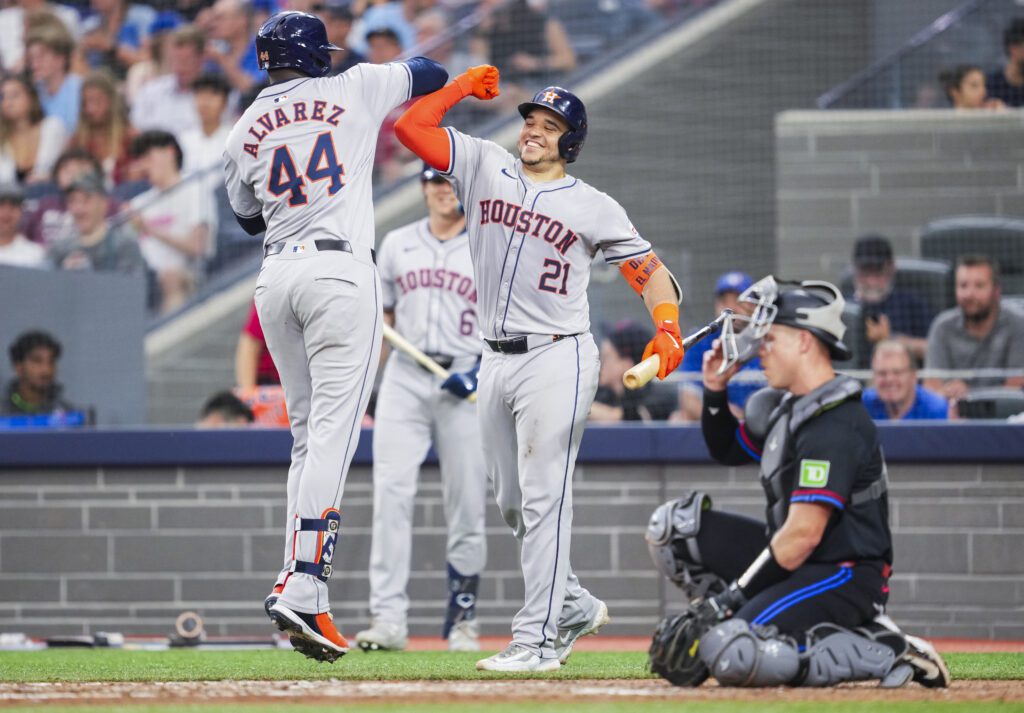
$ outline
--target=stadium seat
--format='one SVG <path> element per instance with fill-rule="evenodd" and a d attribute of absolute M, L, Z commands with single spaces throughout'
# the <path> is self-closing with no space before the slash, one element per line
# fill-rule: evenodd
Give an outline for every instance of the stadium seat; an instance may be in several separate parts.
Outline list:
<path fill-rule="evenodd" d="M 948 261 L 907 257 L 897 257 L 895 261 L 896 271 L 894 286 L 899 289 L 903 289 L 914 292 L 926 301 L 931 312 L 935 314 L 955 305 L 954 285 L 952 263 Z M 847 267 L 841 275 L 840 288 L 844 296 L 850 297 L 854 294 L 853 268 Z"/>
<path fill-rule="evenodd" d="M 963 215 L 943 218 L 930 222 L 922 229 L 920 242 L 922 257 L 947 261 L 954 265 L 958 256 L 968 253 L 986 254 L 999 262 L 1004 293 L 1024 293 L 1024 220 L 992 216 Z"/>
<path fill-rule="evenodd" d="M 967 396 L 958 402 L 958 412 L 961 417 L 969 419 L 1005 419 L 1024 412 L 1024 391 L 1013 388 L 986 388 L 969 392 Z"/>

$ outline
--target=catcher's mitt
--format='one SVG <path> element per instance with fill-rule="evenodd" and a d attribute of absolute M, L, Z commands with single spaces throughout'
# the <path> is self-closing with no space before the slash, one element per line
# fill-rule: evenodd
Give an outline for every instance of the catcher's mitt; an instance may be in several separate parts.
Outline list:
<path fill-rule="evenodd" d="M 698 605 L 689 608 L 681 614 L 667 617 L 660 622 L 654 633 L 649 651 L 649 667 L 652 672 L 664 678 L 674 685 L 684 687 L 698 687 L 709 677 L 709 671 L 698 655 L 698 649 L 700 638 L 720 621 L 718 613 L 709 607 Z"/>

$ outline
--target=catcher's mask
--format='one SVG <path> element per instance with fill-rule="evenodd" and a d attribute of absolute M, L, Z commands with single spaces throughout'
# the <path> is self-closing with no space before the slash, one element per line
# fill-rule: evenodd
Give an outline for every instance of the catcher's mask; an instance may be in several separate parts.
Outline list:
<path fill-rule="evenodd" d="M 737 312 L 727 317 L 723 324 L 720 338 L 723 351 L 723 360 L 718 373 L 723 373 L 733 365 L 749 361 L 757 355 L 761 342 L 773 323 L 809 331 L 826 345 L 832 358 L 841 361 L 851 358 L 851 352 L 842 340 L 846 330 L 842 318 L 845 302 L 837 286 L 825 281 L 780 282 L 770 275 L 752 285 L 738 297 L 739 304 L 754 305 L 750 316 Z"/>

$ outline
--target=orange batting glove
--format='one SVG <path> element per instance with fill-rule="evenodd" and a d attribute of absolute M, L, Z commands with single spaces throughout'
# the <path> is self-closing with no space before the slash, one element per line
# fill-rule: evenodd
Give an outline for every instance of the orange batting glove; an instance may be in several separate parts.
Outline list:
<path fill-rule="evenodd" d="M 471 68 L 456 77 L 454 81 L 462 90 L 466 96 L 472 95 L 482 100 L 489 100 L 497 97 L 500 93 L 499 83 L 500 77 L 499 69 L 490 65 L 480 65 Z"/>
<path fill-rule="evenodd" d="M 684 353 L 678 320 L 678 306 L 671 303 L 663 303 L 656 306 L 652 316 L 657 329 L 655 336 L 646 346 L 643 356 L 643 360 L 654 354 L 658 355 L 660 359 L 658 377 L 661 381 L 681 364 Z"/>

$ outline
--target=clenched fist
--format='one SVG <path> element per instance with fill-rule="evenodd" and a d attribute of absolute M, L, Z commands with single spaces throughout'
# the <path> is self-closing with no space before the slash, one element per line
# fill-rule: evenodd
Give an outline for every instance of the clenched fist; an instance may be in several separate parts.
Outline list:
<path fill-rule="evenodd" d="M 499 82 L 500 76 L 499 71 L 496 67 L 489 65 L 478 65 L 469 69 L 454 80 L 466 95 L 472 95 L 482 100 L 491 100 L 500 94 Z"/>
<path fill-rule="evenodd" d="M 654 354 L 658 354 L 660 361 L 657 377 L 661 380 L 678 367 L 683 359 L 684 352 L 678 322 L 670 320 L 663 320 L 658 323 L 656 335 L 647 345 L 643 354 L 643 359 L 646 359 Z"/>

